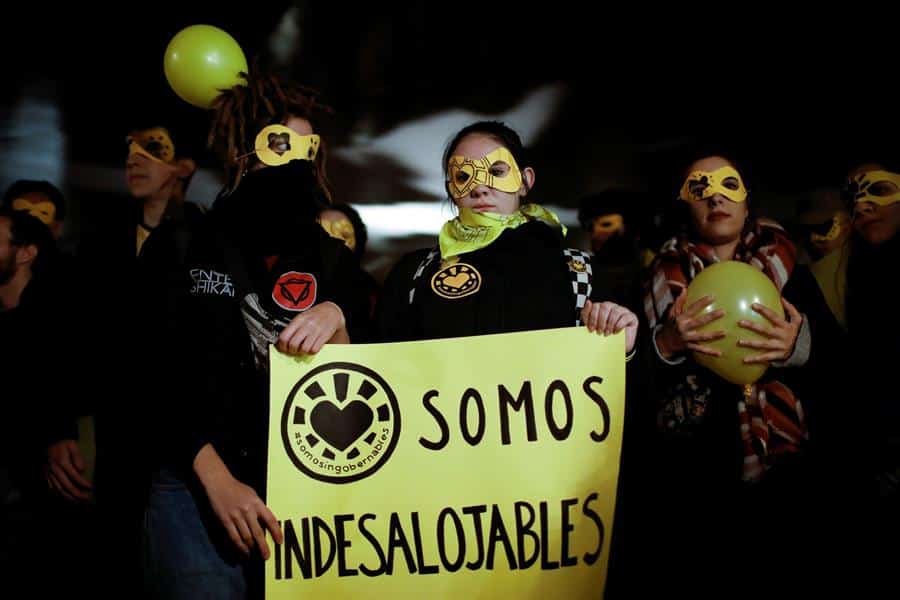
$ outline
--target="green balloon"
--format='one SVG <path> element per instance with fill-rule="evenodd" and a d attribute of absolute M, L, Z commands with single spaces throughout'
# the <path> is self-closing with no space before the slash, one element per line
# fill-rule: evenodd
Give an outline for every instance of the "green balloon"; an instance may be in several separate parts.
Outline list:
<path fill-rule="evenodd" d="M 769 308 L 783 318 L 784 314 L 780 293 L 771 280 L 760 270 L 746 263 L 735 261 L 726 261 L 709 266 L 699 273 L 690 284 L 687 291 L 686 308 L 704 296 L 712 296 L 714 300 L 701 314 L 720 309 L 726 311 L 724 316 L 702 327 L 698 331 L 722 331 L 726 333 L 724 339 L 703 343 L 723 353 L 719 358 L 694 352 L 695 361 L 730 382 L 743 385 L 753 383 L 763 376 L 767 368 L 766 364 L 744 364 L 743 359 L 749 355 L 760 354 L 761 350 L 736 346 L 739 339 L 766 339 L 757 333 L 737 325 L 740 320 L 751 321 L 770 328 L 772 324 L 764 317 L 753 310 L 752 305 L 757 303 Z"/>
<path fill-rule="evenodd" d="M 164 70 L 167 81 L 178 96 L 192 105 L 202 108 L 210 108 L 215 98 L 224 90 L 246 83 L 239 73 L 248 71 L 247 61 L 242 50 L 234 38 L 221 29 L 208 25 L 193 25 L 182 30 L 173 37 L 166 49 L 164 59 Z"/>

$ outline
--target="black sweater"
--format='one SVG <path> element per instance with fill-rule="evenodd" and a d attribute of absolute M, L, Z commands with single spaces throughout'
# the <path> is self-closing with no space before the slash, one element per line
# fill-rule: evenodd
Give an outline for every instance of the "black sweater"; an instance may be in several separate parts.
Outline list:
<path fill-rule="evenodd" d="M 247 317 L 249 313 L 278 333 L 290 319 L 317 304 L 330 300 L 342 308 L 352 341 L 360 341 L 359 331 L 365 331 L 369 301 L 362 283 L 363 275 L 356 260 L 343 243 L 328 236 L 315 222 L 297 223 L 291 236 L 262 236 L 267 244 L 265 252 L 248 241 L 243 209 L 239 196 L 220 200 L 189 253 L 187 270 L 193 282 L 179 314 L 186 382 L 173 396 L 178 402 L 170 408 L 173 420 L 181 425 L 180 441 L 166 459 L 186 476 L 199 449 L 210 442 L 237 478 L 252 486 L 262 495 L 264 489 L 268 426 L 268 391 L 267 360 L 254 353 Z"/>
<path fill-rule="evenodd" d="M 440 257 L 436 257 L 415 281 L 413 276 L 429 250 L 421 250 L 405 256 L 392 271 L 386 281 L 377 316 L 379 336 L 383 341 L 398 341 L 447 338 L 574 326 L 576 313 L 574 294 L 560 234 L 543 222 L 529 222 L 517 228 L 507 230 L 489 246 L 460 256 L 459 263 L 473 266 L 480 279 L 480 289 L 471 295 L 450 299 L 433 290 L 432 279 L 441 269 Z M 410 303 L 410 291 L 414 289 L 413 299 Z"/>

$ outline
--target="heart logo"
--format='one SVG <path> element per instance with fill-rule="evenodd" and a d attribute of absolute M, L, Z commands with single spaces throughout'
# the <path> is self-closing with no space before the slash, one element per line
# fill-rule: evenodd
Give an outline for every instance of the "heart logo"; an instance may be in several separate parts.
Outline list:
<path fill-rule="evenodd" d="M 461 163 L 463 164 L 452 163 L 449 169 L 450 183 L 454 190 L 456 195 L 465 195 L 473 182 L 475 173 L 475 166 L 469 163 Z"/>
<path fill-rule="evenodd" d="M 365 478 L 376 472 L 387 461 L 397 444 L 401 426 L 401 417 L 396 395 L 381 375 L 365 366 L 349 362 L 331 362 L 313 368 L 294 384 L 286 399 L 281 415 L 281 436 L 285 451 L 296 468 L 307 476 L 322 482 L 341 484 Z"/>
<path fill-rule="evenodd" d="M 268 134 L 269 149 L 280 156 L 291 150 L 290 139 L 290 135 L 287 133 L 281 133 L 279 134 L 273 133 Z"/>
<path fill-rule="evenodd" d="M 443 284 L 453 288 L 461 288 L 472 278 L 466 273 L 460 273 L 454 276 L 448 276 L 443 280 Z"/>
<path fill-rule="evenodd" d="M 374 417 L 372 409 L 365 403 L 355 400 L 342 409 L 329 401 L 319 402 L 312 410 L 310 416 L 310 424 L 312 428 L 325 442 L 341 451 L 345 450 L 365 433 L 371 425 Z"/>
<path fill-rule="evenodd" d="M 440 269 L 432 278 L 431 282 L 433 291 L 440 297 L 451 300 L 466 297 L 479 291 L 481 284 L 481 276 L 475 267 L 467 263 L 456 263 Z"/>

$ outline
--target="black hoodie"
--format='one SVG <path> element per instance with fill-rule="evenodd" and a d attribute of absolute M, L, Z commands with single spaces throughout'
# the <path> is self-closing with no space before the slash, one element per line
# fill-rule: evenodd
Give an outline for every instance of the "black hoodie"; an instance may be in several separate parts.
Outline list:
<path fill-rule="evenodd" d="M 352 342 L 362 341 L 357 332 L 366 326 L 368 300 L 360 283 L 364 277 L 355 258 L 343 243 L 328 236 L 315 220 L 324 199 L 309 163 L 297 160 L 280 167 L 270 167 L 248 173 L 233 193 L 218 198 L 206 227 L 188 254 L 188 270 L 192 283 L 181 312 L 181 329 L 185 337 L 182 364 L 187 367 L 184 380 L 188 383 L 174 396 L 180 401 L 170 409 L 183 434 L 168 462 L 186 474 L 196 454 L 207 443 L 211 443 L 237 478 L 254 487 L 264 497 L 268 418 L 266 340 L 250 334 L 256 328 L 271 341 L 292 318 L 320 303 L 330 300 L 342 308 Z"/>

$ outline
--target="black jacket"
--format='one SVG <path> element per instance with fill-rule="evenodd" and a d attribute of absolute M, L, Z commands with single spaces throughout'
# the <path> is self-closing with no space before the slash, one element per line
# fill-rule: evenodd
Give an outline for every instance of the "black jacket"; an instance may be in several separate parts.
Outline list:
<path fill-rule="evenodd" d="M 264 495 L 265 469 L 268 429 L 268 374 L 267 348 L 288 321 L 303 311 L 327 300 L 336 303 L 344 313 L 351 341 L 363 341 L 359 332 L 367 329 L 369 305 L 358 261 L 341 241 L 331 238 L 308 214 L 271 216 L 280 218 L 279 227 L 290 230 L 290 236 L 273 230 L 249 232 L 250 222 L 257 226 L 265 224 L 247 215 L 256 199 L 247 192 L 219 198 L 208 222 L 189 252 L 186 269 L 192 281 L 180 313 L 181 349 L 186 381 L 171 396 L 178 402 L 170 407 L 171 421 L 180 425 L 180 442 L 174 446 L 166 461 L 188 479 L 194 457 L 205 444 L 211 443 L 234 475 Z M 253 333 L 257 326 L 272 336 L 267 339 Z"/>
<path fill-rule="evenodd" d="M 447 338 L 574 326 L 576 315 L 574 293 L 561 237 L 558 232 L 542 222 L 529 222 L 517 228 L 506 230 L 489 246 L 460 256 L 459 263 L 473 266 L 478 278 L 480 287 L 476 292 L 457 298 L 450 298 L 435 291 L 432 280 L 441 269 L 440 256 L 435 257 L 421 275 L 413 280 L 415 272 L 429 251 L 421 250 L 405 256 L 395 267 L 387 278 L 377 313 L 379 336 L 382 341 L 398 341 Z M 414 289 L 411 303 L 410 292 Z"/>
<path fill-rule="evenodd" d="M 187 283 L 184 261 L 191 238 L 204 221 L 203 212 L 193 203 L 171 203 L 161 222 L 144 242 L 140 254 L 136 252 L 137 227 L 142 222 L 142 205 L 133 200 L 121 206 L 111 203 L 94 207 L 96 220 L 86 232 L 78 249 L 79 285 L 75 292 L 80 318 L 79 350 L 77 358 L 85 375 L 82 379 L 85 404 L 80 412 L 94 415 L 96 427 L 98 499 L 105 494 L 127 493 L 127 480 L 132 480 L 136 489 L 144 489 L 149 481 L 150 466 L 166 440 L 159 434 L 167 428 L 161 409 L 165 398 L 177 384 L 177 307 Z"/>

